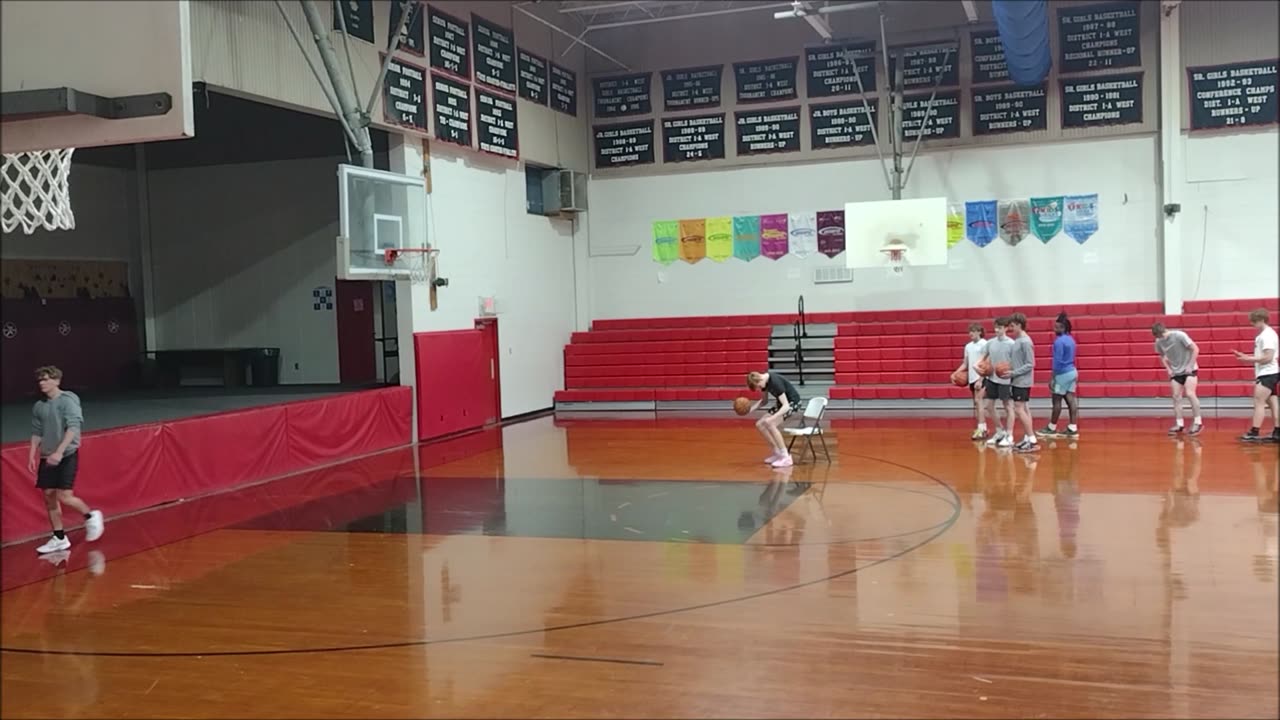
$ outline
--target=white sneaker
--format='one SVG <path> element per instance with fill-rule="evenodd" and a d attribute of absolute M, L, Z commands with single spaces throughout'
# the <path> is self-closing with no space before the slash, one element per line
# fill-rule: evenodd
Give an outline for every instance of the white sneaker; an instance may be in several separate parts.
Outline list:
<path fill-rule="evenodd" d="M 986 440 L 986 446 L 995 446 L 1005 437 L 1005 433 L 1002 431 L 998 431 Z"/>
<path fill-rule="evenodd" d="M 998 447 L 1005 448 L 1009 448 L 1015 446 L 1011 435 L 1005 434 L 998 443 Z"/>
<path fill-rule="evenodd" d="M 86 539 L 91 542 L 98 540 L 102 535 L 104 531 L 104 521 L 102 513 L 97 510 L 92 510 L 85 522 L 86 535 Z"/>
<path fill-rule="evenodd" d="M 61 540 L 55 536 L 50 538 L 47 542 L 40 546 L 36 549 L 37 553 L 42 554 L 52 553 L 67 550 L 71 547 L 71 543 L 69 539 L 64 536 Z"/>

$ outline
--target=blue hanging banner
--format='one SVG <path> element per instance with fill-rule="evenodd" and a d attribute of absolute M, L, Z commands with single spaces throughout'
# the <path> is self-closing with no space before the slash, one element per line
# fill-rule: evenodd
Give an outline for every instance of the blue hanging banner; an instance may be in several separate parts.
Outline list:
<path fill-rule="evenodd" d="M 992 0 L 991 9 L 995 18 L 1010 78 L 1016 84 L 1024 86 L 1037 85 L 1046 79 L 1052 64 L 1049 19 L 1046 0 Z"/>
<path fill-rule="evenodd" d="M 965 202 L 965 209 L 966 236 L 978 247 L 983 248 L 990 244 L 996 237 L 999 229 L 996 221 L 997 213 L 997 203 L 994 199 L 989 201 Z"/>
<path fill-rule="evenodd" d="M 1098 231 L 1099 226 L 1098 217 L 1098 194 L 1066 196 L 1063 221 L 1064 232 L 1078 243 L 1082 244 Z"/>

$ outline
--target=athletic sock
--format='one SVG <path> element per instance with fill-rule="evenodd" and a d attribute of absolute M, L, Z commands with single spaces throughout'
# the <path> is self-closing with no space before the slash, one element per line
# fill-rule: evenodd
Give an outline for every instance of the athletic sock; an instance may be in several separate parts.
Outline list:
<path fill-rule="evenodd" d="M 1181 428 L 1184 427 L 1184 420 L 1180 418 L 1178 418 L 1175 422 L 1175 427 Z"/>
<path fill-rule="evenodd" d="M 65 539 L 65 530 L 55 530 L 53 534 L 56 539 L 61 540 Z"/>
<path fill-rule="evenodd" d="M 1198 416 L 1193 419 L 1193 425 L 1202 425 L 1202 419 Z"/>
<path fill-rule="evenodd" d="M 1052 431 L 1056 431 L 1056 423 L 1051 422 L 1046 425 L 1048 430 Z"/>
<path fill-rule="evenodd" d="M 1072 432 L 1077 432 L 1078 428 L 1076 424 L 1072 423 L 1067 425 L 1067 429 Z"/>

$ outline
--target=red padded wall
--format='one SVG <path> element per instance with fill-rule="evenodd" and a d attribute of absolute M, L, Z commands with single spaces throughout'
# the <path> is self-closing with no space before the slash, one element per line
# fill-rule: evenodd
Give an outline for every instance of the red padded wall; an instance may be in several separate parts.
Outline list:
<path fill-rule="evenodd" d="M 488 339 L 483 331 L 473 329 L 414 334 L 416 361 L 416 389 L 418 413 L 418 440 L 426 440 L 481 427 L 492 413 L 493 380 L 490 376 Z"/>

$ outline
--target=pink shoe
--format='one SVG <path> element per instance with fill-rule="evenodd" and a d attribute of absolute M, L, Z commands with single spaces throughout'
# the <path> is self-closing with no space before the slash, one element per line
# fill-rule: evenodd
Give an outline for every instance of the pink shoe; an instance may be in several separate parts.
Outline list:
<path fill-rule="evenodd" d="M 794 462 L 792 457 L 788 454 L 778 459 L 771 463 L 771 466 L 775 468 L 784 468 L 793 466 Z"/>
<path fill-rule="evenodd" d="M 780 454 L 775 453 L 775 454 L 765 458 L 763 462 L 766 464 L 772 465 L 773 463 L 781 458 Z"/>

